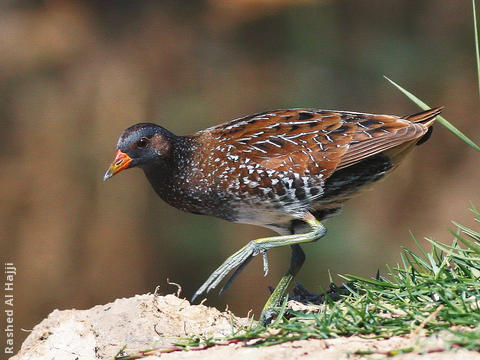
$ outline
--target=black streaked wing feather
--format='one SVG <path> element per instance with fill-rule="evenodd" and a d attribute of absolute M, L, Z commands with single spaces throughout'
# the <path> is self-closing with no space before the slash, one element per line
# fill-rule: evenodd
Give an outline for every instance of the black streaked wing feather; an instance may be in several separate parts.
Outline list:
<path fill-rule="evenodd" d="M 419 139 L 428 132 L 429 127 L 432 125 L 437 115 L 439 115 L 444 107 L 437 107 L 401 118 L 392 117 L 388 117 L 397 124 L 403 123 L 409 126 L 398 129 L 392 128 L 394 131 L 387 132 L 382 136 L 374 138 L 369 140 L 356 142 L 352 143 L 336 169 L 341 169 L 353 165 L 366 158 L 388 150 L 392 149 L 389 154 L 393 161 L 400 154 L 405 155 L 409 151 L 405 151 L 415 142 L 414 140 Z M 406 144 L 403 146 L 399 145 Z"/>
<path fill-rule="evenodd" d="M 345 121 L 345 114 L 338 112 L 323 110 L 301 109 L 289 109 L 266 112 L 246 117 L 208 129 L 216 139 L 233 147 L 241 156 L 249 158 L 256 163 L 268 169 L 314 175 L 322 174 L 324 178 L 329 176 L 334 170 L 353 138 L 356 128 L 354 124 Z"/>
<path fill-rule="evenodd" d="M 427 132 L 428 128 L 421 124 L 411 124 L 409 127 L 403 128 L 391 133 L 387 133 L 383 136 L 351 144 L 348 150 L 342 158 L 336 169 L 338 170 L 350 166 L 359 162 L 366 158 L 380 153 L 392 148 L 419 138 Z"/>
<path fill-rule="evenodd" d="M 345 168 L 364 159 L 420 137 L 425 134 L 431 121 L 442 110 L 438 108 L 403 118 L 396 116 L 313 109 L 291 109 L 270 111 L 248 116 L 215 126 L 206 130 L 216 140 L 232 147 L 232 151 L 236 152 L 243 157 L 246 157 L 266 168 L 281 171 L 293 171 L 301 175 L 306 174 L 313 175 L 322 174 L 324 179 L 329 176 L 337 169 Z"/>

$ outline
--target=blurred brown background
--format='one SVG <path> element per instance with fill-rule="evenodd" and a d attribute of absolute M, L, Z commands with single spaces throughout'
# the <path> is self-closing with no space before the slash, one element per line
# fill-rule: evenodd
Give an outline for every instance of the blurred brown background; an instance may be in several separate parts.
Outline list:
<path fill-rule="evenodd" d="M 1 253 L 3 262 L 14 262 L 18 272 L 15 282 L 15 349 L 26 335 L 20 328 L 29 329 L 54 309 L 83 308 L 154 290 L 160 284 L 162 294 L 176 290 L 165 282 L 167 278 L 182 285 L 187 298 L 226 257 L 252 239 L 269 234 L 269 230 L 183 213 L 157 199 L 140 170 L 128 171 L 103 184 L 102 177 L 113 156 L 119 132 L 133 123 L 149 121 L 158 123 L 178 134 L 186 134 L 239 116 L 270 109 L 302 106 L 405 115 L 419 110 L 381 77 L 384 73 L 432 105 L 446 105 L 445 116 L 478 142 L 480 128 L 471 1 L 295 1 L 291 0 L 119 1 L 2 1 L 0 13 L 0 61 Z M 469 202 L 480 205 L 478 186 L 480 176 L 479 155 L 438 125 L 430 141 L 416 151 L 393 175 L 370 192 L 348 203 L 343 215 L 328 222 L 329 234 L 320 242 L 305 246 L 308 261 L 297 279 L 314 292 L 328 285 L 328 273 L 353 273 L 368 277 L 398 261 L 401 246 L 413 246 L 409 229 L 420 239 L 426 236 L 451 241 L 447 228 L 451 219 L 472 225 Z M 268 294 L 267 285 L 274 285 L 288 265 L 289 249 L 278 249 L 270 253 L 271 272 L 265 279 L 257 258 L 222 298 L 212 293 L 206 303 L 223 309 L 227 305 L 240 316 L 252 308 L 257 315 Z"/>

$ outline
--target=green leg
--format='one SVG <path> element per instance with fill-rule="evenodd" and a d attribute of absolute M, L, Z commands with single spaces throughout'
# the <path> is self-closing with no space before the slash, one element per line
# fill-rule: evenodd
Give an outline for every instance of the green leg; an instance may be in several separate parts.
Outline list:
<path fill-rule="evenodd" d="M 264 269 L 266 274 L 268 270 L 265 253 L 272 248 L 291 245 L 314 242 L 321 238 L 326 232 L 326 228 L 317 220 L 309 212 L 305 218 L 305 222 L 311 227 L 311 231 L 306 233 L 257 239 L 252 241 L 231 256 L 218 268 L 213 272 L 207 280 L 197 291 L 192 298 L 192 302 L 200 295 L 208 292 L 213 289 L 234 269 L 238 266 L 243 270 L 243 265 L 249 262 L 251 258 L 260 254 L 264 255 Z M 301 266 L 303 262 L 300 249 L 292 246 L 292 264 L 289 270 L 281 280 L 279 284 L 267 302 L 264 312 L 278 305 L 291 280 Z M 239 272 L 234 272 L 235 277 Z"/>
<path fill-rule="evenodd" d="M 292 254 L 291 255 L 291 262 L 290 267 L 288 270 L 280 280 L 273 292 L 265 304 L 263 308 L 260 320 L 264 325 L 270 323 L 273 318 L 276 314 L 275 308 L 281 304 L 282 298 L 286 292 L 288 287 L 293 279 L 296 275 L 302 266 L 305 260 L 305 254 L 299 244 L 291 245 Z"/>

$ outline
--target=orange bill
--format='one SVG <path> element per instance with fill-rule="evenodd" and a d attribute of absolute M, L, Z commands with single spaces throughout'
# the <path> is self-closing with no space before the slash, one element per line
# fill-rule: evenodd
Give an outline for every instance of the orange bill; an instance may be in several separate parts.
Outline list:
<path fill-rule="evenodd" d="M 132 160 L 128 155 L 120 150 L 117 151 L 117 152 L 114 160 L 105 174 L 103 180 L 105 181 L 107 180 L 119 172 L 128 168 Z"/>

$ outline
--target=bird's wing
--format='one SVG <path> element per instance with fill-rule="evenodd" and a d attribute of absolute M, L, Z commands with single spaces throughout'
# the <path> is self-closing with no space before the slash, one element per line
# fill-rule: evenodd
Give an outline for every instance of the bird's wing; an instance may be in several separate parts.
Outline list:
<path fill-rule="evenodd" d="M 422 138 L 428 132 L 428 128 L 432 125 L 436 117 L 443 109 L 443 107 L 438 107 L 401 118 L 395 116 L 377 115 L 373 115 L 378 119 L 373 119 L 372 126 L 367 130 L 362 132 L 354 137 L 350 145 L 349 149 L 342 158 L 340 163 L 338 164 L 337 169 L 345 168 L 358 162 L 370 156 L 392 149 L 397 149 L 399 153 L 409 148 L 412 143 L 417 143 L 414 140 Z M 376 132 L 380 132 L 380 136 L 375 136 Z M 398 155 L 394 152 L 390 155 L 395 156 Z M 362 124 L 370 123 L 364 121 Z M 405 144 L 404 147 L 399 145 Z M 379 123 L 375 124 L 376 120 Z"/>
<path fill-rule="evenodd" d="M 289 109 L 272 111 L 251 115 L 204 130 L 219 143 L 228 148 L 231 153 L 235 153 L 244 158 L 248 158 L 266 168 L 281 171 L 295 172 L 299 174 L 322 175 L 324 179 L 331 175 L 335 169 L 349 166 L 371 156 L 423 135 L 429 128 L 420 122 L 415 123 L 406 119 L 395 116 L 312 109 Z"/>

